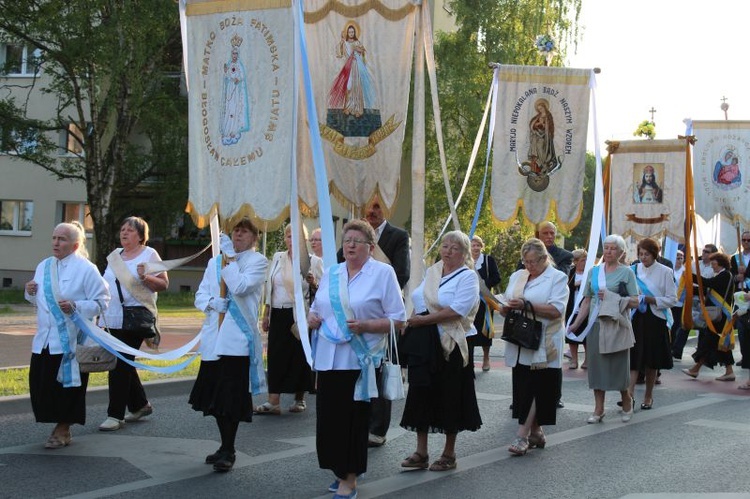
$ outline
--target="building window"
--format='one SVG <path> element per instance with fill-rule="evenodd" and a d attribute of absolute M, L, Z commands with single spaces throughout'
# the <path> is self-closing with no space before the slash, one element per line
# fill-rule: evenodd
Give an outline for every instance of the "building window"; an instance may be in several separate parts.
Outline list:
<path fill-rule="evenodd" d="M 22 129 L 5 128 L 0 130 L 0 152 L 7 154 L 26 154 L 33 153 L 38 146 L 38 130 L 32 128 Z"/>
<path fill-rule="evenodd" d="M 27 201 L 0 200 L 0 234 L 7 235 L 30 235 L 32 230 L 33 214 L 33 201 Z"/>
<path fill-rule="evenodd" d="M 88 205 L 84 203 L 75 203 L 61 202 L 61 216 L 60 223 L 66 222 L 77 221 L 83 225 L 86 235 L 90 235 L 93 234 L 93 220 L 91 216 L 90 210 Z"/>
<path fill-rule="evenodd" d="M 83 149 L 83 133 L 76 123 L 69 123 L 66 130 L 64 130 L 61 134 L 60 146 L 63 151 L 62 155 L 69 155 L 82 156 L 84 152 Z"/>
<path fill-rule="evenodd" d="M 38 71 L 40 61 L 41 51 L 29 45 L 17 44 L 1 44 L 0 58 L 2 56 L 3 72 L 8 76 L 34 76 Z"/>

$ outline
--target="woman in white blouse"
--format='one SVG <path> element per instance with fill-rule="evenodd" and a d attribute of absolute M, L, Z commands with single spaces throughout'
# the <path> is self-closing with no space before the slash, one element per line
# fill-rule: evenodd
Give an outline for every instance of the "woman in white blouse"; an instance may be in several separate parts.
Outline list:
<path fill-rule="evenodd" d="M 505 294 L 508 304 L 501 312 L 505 317 L 513 310 L 523 310 L 527 303 L 532 305 L 538 321 L 542 322 L 542 334 L 539 348 L 535 350 L 520 347 L 510 343 L 506 344 L 505 357 L 506 365 L 512 368 L 513 405 L 513 418 L 518 420 L 517 436 L 508 449 L 514 455 L 524 455 L 530 447 L 544 448 L 546 441 L 542 426 L 556 424 L 556 410 L 561 394 L 563 348 L 565 332 L 563 320 L 569 294 L 566 274 L 554 268 L 554 263 L 541 240 L 533 238 L 524 243 L 521 249 L 521 256 L 525 269 L 514 272 L 511 276 Z"/>
<path fill-rule="evenodd" d="M 470 251 L 470 242 L 467 235 L 458 230 L 444 234 L 440 248 L 440 261 L 428 268 L 424 280 L 413 292 L 414 315 L 409 318 L 403 341 L 401 363 L 408 366 L 409 391 L 400 425 L 404 428 L 417 433 L 416 451 L 401 463 L 403 468 L 429 469 L 433 471 L 447 471 L 456 467 L 455 445 L 458 432 L 479 430 L 482 423 L 475 392 L 473 367 L 469 362 L 467 335 L 476 334 L 473 322 L 479 304 L 479 285 Z M 442 433 L 447 436 L 441 456 L 430 465 L 428 453 L 428 433 Z"/>
<path fill-rule="evenodd" d="M 378 396 L 374 380 L 385 349 L 385 336 L 390 330 L 392 320 L 399 329 L 405 319 L 405 310 L 395 272 L 391 266 L 377 261 L 371 255 L 376 243 L 374 230 L 365 220 L 352 220 L 343 227 L 343 253 L 345 261 L 326 270 L 322 278 L 308 317 L 309 326 L 316 330 L 313 334 L 313 366 L 318 376 L 316 404 L 317 416 L 316 448 L 320 468 L 334 471 L 337 480 L 328 488 L 336 492 L 336 498 L 356 498 L 356 477 L 366 471 L 367 463 L 370 399 Z"/>
<path fill-rule="evenodd" d="M 210 260 L 196 295 L 194 306 L 207 314 L 202 329 L 200 369 L 188 401 L 195 410 L 215 417 L 221 438 L 220 449 L 205 457 L 206 464 L 212 464 L 215 471 L 224 472 L 231 470 L 235 461 L 235 442 L 239 421 L 252 421 L 252 394 L 266 393 L 265 375 L 263 371 L 262 344 L 258 324 L 258 312 L 262 288 L 268 263 L 264 256 L 254 251 L 259 233 L 258 229 L 248 218 L 243 218 L 234 227 L 231 234 L 231 244 L 222 243 L 222 255 Z"/>
<path fill-rule="evenodd" d="M 52 238 L 52 257 L 46 259 L 37 266 L 33 280 L 25 285 L 25 298 L 37 308 L 37 330 L 33 339 L 29 375 L 30 396 L 33 411 L 37 422 L 57 423 L 44 446 L 49 449 L 57 449 L 69 445 L 72 439 L 70 429 L 71 424 L 85 424 L 85 397 L 89 374 L 80 372 L 74 358 L 78 331 L 68 317 L 75 311 L 87 320 L 99 314 L 108 306 L 110 295 L 106 283 L 95 266 L 87 258 L 88 254 L 85 248 L 85 234 L 81 225 L 75 222 L 59 224 L 55 227 Z"/>

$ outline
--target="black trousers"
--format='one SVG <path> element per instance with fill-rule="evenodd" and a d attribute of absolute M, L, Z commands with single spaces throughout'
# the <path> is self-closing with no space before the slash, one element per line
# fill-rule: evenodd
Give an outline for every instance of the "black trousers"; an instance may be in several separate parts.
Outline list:
<path fill-rule="evenodd" d="M 136 369 L 118 358 L 116 366 L 108 375 L 109 397 L 109 403 L 107 412 L 108 416 L 123 421 L 126 407 L 131 412 L 137 411 L 148 404 L 146 394 Z M 143 341 L 142 337 L 129 331 L 111 328 L 110 333 L 115 337 L 132 348 L 139 349 Z M 124 357 L 133 360 L 135 356 L 122 354 Z"/>

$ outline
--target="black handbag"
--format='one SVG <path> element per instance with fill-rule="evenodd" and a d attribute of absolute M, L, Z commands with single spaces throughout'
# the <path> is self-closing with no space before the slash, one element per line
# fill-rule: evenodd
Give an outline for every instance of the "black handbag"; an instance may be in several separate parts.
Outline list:
<path fill-rule="evenodd" d="M 123 312 L 123 317 L 122 330 L 131 332 L 145 339 L 154 338 L 157 334 L 156 316 L 147 308 L 143 306 L 125 306 L 120 283 L 116 278 L 116 284 Z"/>
<path fill-rule="evenodd" d="M 532 350 L 537 350 L 540 346 L 542 327 L 542 323 L 537 320 L 533 306 L 530 302 L 524 300 L 524 308 L 522 311 L 512 310 L 506 315 L 501 339 L 524 348 Z"/>

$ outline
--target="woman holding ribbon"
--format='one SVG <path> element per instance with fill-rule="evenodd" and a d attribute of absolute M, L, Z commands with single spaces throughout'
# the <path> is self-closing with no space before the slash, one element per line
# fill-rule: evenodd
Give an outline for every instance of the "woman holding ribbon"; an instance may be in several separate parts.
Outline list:
<path fill-rule="evenodd" d="M 316 448 L 320 467 L 334 471 L 337 480 L 329 487 L 336 492 L 336 499 L 356 497 L 356 477 L 366 471 L 368 442 L 370 399 L 378 396 L 375 376 L 385 350 L 386 336 L 392 325 L 399 329 L 405 319 L 405 310 L 395 272 L 391 266 L 377 261 L 371 256 L 376 243 L 374 230 L 365 220 L 352 220 L 343 227 L 343 252 L 345 261 L 325 271 L 308 316 L 309 326 L 316 330 L 313 334 L 313 366 L 318 375 Z"/>
<path fill-rule="evenodd" d="M 294 279 L 301 279 L 299 275 L 295 276 L 292 260 L 292 224 L 285 226 L 284 235 L 286 251 L 274 253 L 267 280 L 265 301 L 266 305 L 261 328 L 268 333 L 267 360 L 268 386 L 269 390 L 268 401 L 255 407 L 254 414 L 264 414 L 277 415 L 281 414 L 280 393 L 294 393 L 295 400 L 288 410 L 293 413 L 300 413 L 306 411 L 305 392 L 311 390 L 311 371 L 306 359 L 299 336 L 295 307 Z M 305 297 L 309 291 L 309 282 L 302 280 L 302 290 Z"/>
<path fill-rule="evenodd" d="M 656 261 L 660 249 L 658 243 L 649 237 L 638 242 L 637 249 L 640 262 L 632 266 L 640 292 L 639 304 L 632 317 L 635 344 L 630 351 L 630 380 L 629 391 L 632 398 L 639 371 L 645 370 L 645 380 L 646 384 L 644 398 L 641 409 L 648 410 L 653 406 L 653 391 L 658 369 L 672 369 L 673 363 L 671 354 L 669 329 L 672 324 L 671 308 L 677 304 L 676 288 L 673 270 Z"/>
<path fill-rule="evenodd" d="M 221 255 L 209 261 L 195 298 L 195 306 L 207 315 L 201 330 L 202 338 L 200 347 L 201 361 L 199 372 L 188 400 L 194 410 L 215 417 L 221 438 L 221 448 L 205 458 L 206 464 L 212 464 L 215 471 L 224 472 L 231 470 L 235 461 L 235 440 L 240 421 L 252 421 L 252 394 L 266 393 L 266 382 L 263 370 L 262 345 L 258 324 L 258 311 L 267 265 L 266 257 L 253 251 L 260 231 L 249 219 L 243 218 L 233 227 L 231 239 L 222 234 Z"/>
<path fill-rule="evenodd" d="M 604 239 L 602 262 L 591 270 L 584 286 L 584 295 L 577 318 L 568 328 L 569 333 L 578 331 L 584 320 L 588 318 L 590 328 L 587 337 L 588 383 L 594 394 L 595 406 L 594 413 L 586 420 L 590 424 L 600 423 L 605 415 L 604 403 L 606 391 L 615 390 L 620 392 L 622 405 L 622 422 L 629 422 L 633 414 L 633 400 L 628 390 L 630 381 L 630 350 L 634 342 L 628 309 L 638 306 L 638 291 L 634 274 L 631 268 L 621 263 L 620 258 L 625 254 L 625 241 L 620 235 L 609 235 Z"/>
<path fill-rule="evenodd" d="M 96 267 L 88 260 L 83 227 L 77 222 L 60 224 L 55 227 L 52 237 L 52 257 L 46 259 L 37 266 L 33 280 L 25 284 L 25 298 L 37 308 L 37 330 L 32 341 L 32 353 L 29 372 L 29 383 L 32 408 L 37 422 L 57 424 L 44 446 L 49 449 L 58 449 L 69 445 L 72 440 L 70 426 L 74 424 L 85 424 L 85 397 L 89 373 L 81 373 L 74 355 L 79 331 L 71 322 L 70 315 L 76 313 L 89 320 L 107 308 L 110 298 L 107 285 Z"/>
<path fill-rule="evenodd" d="M 482 371 L 490 371 L 490 362 L 489 353 L 494 334 L 493 308 L 488 308 L 485 299 L 481 297 L 483 293 L 491 293 L 492 288 L 500 283 L 500 275 L 496 261 L 491 255 L 485 255 L 482 251 L 486 245 L 480 236 L 474 235 L 471 239 L 471 255 L 474 261 L 474 267 L 486 290 L 480 286 L 480 299 L 478 311 L 474 319 L 474 324 L 477 334 L 468 337 L 467 341 L 469 346 L 470 364 L 474 365 L 473 357 L 474 347 L 479 346 L 483 349 L 483 356 Z"/>
<path fill-rule="evenodd" d="M 166 271 L 151 276 L 145 272 L 147 262 L 161 262 L 159 254 L 152 248 L 146 246 L 149 236 L 149 227 L 145 220 L 139 217 L 132 216 L 125 219 L 121 226 L 119 236 L 122 247 L 115 250 L 107 257 L 108 265 L 104 273 L 104 278 L 111 290 L 116 292 L 120 299 L 114 301 L 99 320 L 99 326 L 107 328 L 113 336 L 132 348 L 139 349 L 144 340 L 155 336 L 155 330 L 131 329 L 124 319 L 124 307 L 145 307 L 155 321 L 157 314 L 156 301 L 158 292 L 165 291 L 168 287 L 168 279 Z M 136 368 L 117 358 L 116 367 L 108 373 L 109 400 L 106 419 L 99 426 L 99 431 L 114 431 L 122 428 L 125 422 L 135 422 L 152 413 L 153 409 L 147 398 Z M 127 359 L 134 360 L 134 355 L 123 354 Z M 131 414 L 125 415 L 126 406 Z"/>
<path fill-rule="evenodd" d="M 475 392 L 473 367 L 470 363 L 466 336 L 475 332 L 473 321 L 478 308 L 479 296 L 478 275 L 472 271 L 474 264 L 470 252 L 470 243 L 467 235 L 459 231 L 451 231 L 442 236 L 440 251 L 440 261 L 428 268 L 424 280 L 412 293 L 415 314 L 408 321 L 408 327 L 404 333 L 401 363 L 408 366 L 409 391 L 400 425 L 404 428 L 417 433 L 416 451 L 401 463 L 401 467 L 437 471 L 451 470 L 456 467 L 455 445 L 458 433 L 465 430 L 476 432 L 482 425 Z M 441 456 L 430 465 L 428 453 L 428 433 L 442 433 L 447 436 Z"/>

